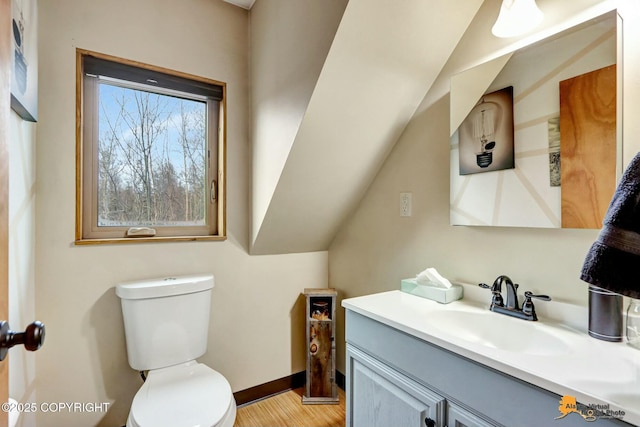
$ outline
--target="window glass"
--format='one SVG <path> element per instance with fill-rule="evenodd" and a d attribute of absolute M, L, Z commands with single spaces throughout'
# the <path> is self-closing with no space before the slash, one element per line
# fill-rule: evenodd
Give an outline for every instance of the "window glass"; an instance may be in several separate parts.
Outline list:
<path fill-rule="evenodd" d="M 98 226 L 206 225 L 206 102 L 160 94 L 101 82 L 99 86 L 98 195 Z"/>

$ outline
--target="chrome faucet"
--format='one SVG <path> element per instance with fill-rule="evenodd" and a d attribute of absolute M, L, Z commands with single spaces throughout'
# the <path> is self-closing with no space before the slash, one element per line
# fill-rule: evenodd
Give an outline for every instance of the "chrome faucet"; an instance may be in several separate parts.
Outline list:
<path fill-rule="evenodd" d="M 491 311 L 527 320 L 537 321 L 537 317 L 532 300 L 534 298 L 546 301 L 552 300 L 548 295 L 535 295 L 528 291 L 524 293 L 525 299 L 521 308 L 519 305 L 517 291 L 519 285 L 514 283 L 508 276 L 500 275 L 494 282 L 492 286 L 480 282 L 479 286 L 486 289 L 490 289 L 493 295 L 490 309 Z M 502 284 L 505 283 L 507 294 L 507 300 L 505 306 L 502 296 Z"/>

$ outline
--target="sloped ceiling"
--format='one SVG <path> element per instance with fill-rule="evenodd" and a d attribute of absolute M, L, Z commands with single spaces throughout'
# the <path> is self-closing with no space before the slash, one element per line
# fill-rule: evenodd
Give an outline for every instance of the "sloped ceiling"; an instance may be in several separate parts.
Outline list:
<path fill-rule="evenodd" d="M 273 189 L 254 187 L 253 199 L 261 198 L 268 200 L 263 209 L 254 209 L 252 253 L 260 254 L 304 252 L 327 250 L 342 222 L 355 207 L 436 78 L 479 8 L 483 0 L 452 1 L 448 0 L 349 0 L 292 143 L 284 144 L 289 150 Z M 254 174 L 269 159 L 254 155 Z"/>
<path fill-rule="evenodd" d="M 255 2 L 255 0 L 223 0 L 225 1 L 245 9 L 250 10 Z"/>

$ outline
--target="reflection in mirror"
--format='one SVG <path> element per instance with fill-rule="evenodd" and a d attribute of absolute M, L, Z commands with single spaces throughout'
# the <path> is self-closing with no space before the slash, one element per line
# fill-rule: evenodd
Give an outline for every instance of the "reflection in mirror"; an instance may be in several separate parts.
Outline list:
<path fill-rule="evenodd" d="M 615 71 L 618 16 L 614 11 L 604 16 L 565 31 L 557 35 L 454 76 L 451 81 L 451 170 L 450 219 L 452 225 L 484 225 L 557 228 L 562 227 L 600 228 L 602 219 L 615 188 L 616 173 L 621 169 L 620 147 L 616 147 L 616 92 Z M 579 186 L 603 180 L 590 175 L 573 190 L 567 183 L 575 180 L 574 165 L 585 163 L 581 153 L 577 159 L 567 155 L 567 149 L 573 150 L 577 134 L 582 135 L 580 128 L 572 135 L 567 133 L 570 127 L 580 125 L 563 119 L 566 129 L 560 128 L 561 116 L 560 83 L 614 65 L 614 79 L 612 92 L 595 98 L 604 99 L 606 110 L 613 104 L 613 147 L 606 173 L 612 176 L 610 190 L 587 197 L 595 206 L 574 206 L 573 202 L 563 201 L 562 186 L 557 186 L 558 176 L 562 175 L 566 194 L 586 194 L 589 189 Z M 484 94 L 495 92 L 513 86 L 513 107 L 515 168 L 465 175 L 460 173 L 461 135 L 460 126 Z M 587 224 L 580 219 L 570 224 L 566 223 L 568 206 L 573 206 L 572 214 L 581 213 L 586 209 L 593 209 L 599 212 L 588 216 L 596 219 Z M 562 156 L 566 163 L 564 172 L 557 170 L 558 145 L 564 149 Z M 582 96 L 589 90 L 597 92 L 604 89 L 583 83 L 577 90 Z M 594 166 L 587 166 L 580 173 L 593 174 Z M 578 97 L 573 106 L 585 105 L 585 98 Z M 598 136 L 588 144 L 599 144 L 602 139 Z M 568 98 L 565 94 L 563 102 L 565 112 Z M 586 135 L 596 135 L 591 129 Z"/>

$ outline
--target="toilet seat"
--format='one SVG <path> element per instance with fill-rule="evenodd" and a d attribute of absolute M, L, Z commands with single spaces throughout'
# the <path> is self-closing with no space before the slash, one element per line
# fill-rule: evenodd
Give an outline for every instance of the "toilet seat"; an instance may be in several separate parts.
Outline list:
<path fill-rule="evenodd" d="M 229 383 L 221 374 L 205 365 L 192 361 L 183 364 L 150 371 L 145 382 L 134 397 L 127 423 L 127 427 L 213 427 L 232 426 L 235 419 L 236 406 Z"/>

